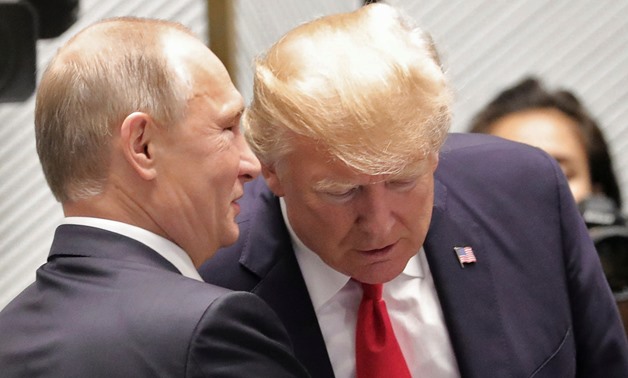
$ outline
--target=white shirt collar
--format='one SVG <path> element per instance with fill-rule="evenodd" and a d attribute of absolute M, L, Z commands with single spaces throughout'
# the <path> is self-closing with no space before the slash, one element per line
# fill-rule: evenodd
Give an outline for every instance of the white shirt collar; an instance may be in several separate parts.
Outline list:
<path fill-rule="evenodd" d="M 280 197 L 280 205 L 284 221 L 290 234 L 293 248 L 310 296 L 314 309 L 317 310 L 337 294 L 347 283 L 352 278 L 335 270 L 326 264 L 319 256 L 306 246 L 303 243 L 298 237 L 291 226 L 287 216 L 285 201 Z M 414 255 L 409 261 L 402 274 L 411 277 L 424 278 L 423 267 L 418 255 Z"/>
<path fill-rule="evenodd" d="M 61 224 L 69 224 L 89 226 L 102 229 L 120 234 L 138 241 L 152 249 L 167 260 L 178 269 L 183 276 L 201 281 L 203 281 L 188 254 L 176 244 L 159 235 L 139 227 L 124 223 L 107 219 L 88 217 L 67 217 L 62 220 Z"/>

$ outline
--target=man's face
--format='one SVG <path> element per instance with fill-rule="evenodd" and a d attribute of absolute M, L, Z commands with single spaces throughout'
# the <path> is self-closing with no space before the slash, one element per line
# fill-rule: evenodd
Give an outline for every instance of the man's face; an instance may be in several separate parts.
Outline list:
<path fill-rule="evenodd" d="M 157 162 L 159 174 L 158 179 L 160 202 L 163 206 L 161 217 L 162 226 L 169 238 L 186 250 L 197 267 L 213 254 L 217 248 L 234 243 L 240 233 L 234 217 L 239 213 L 239 205 L 235 202 L 243 195 L 243 183 L 259 174 L 259 163 L 247 145 L 239 129 L 239 122 L 243 107 L 242 97 L 233 85 L 225 69 L 207 49 L 197 57 L 190 60 L 190 71 L 194 79 L 193 97 L 189 100 L 185 117 L 180 123 L 160 133 L 160 143 L 153 145 L 158 156 Z"/>
<path fill-rule="evenodd" d="M 289 220 L 295 232 L 305 245 L 313 251 L 332 268 L 359 281 L 370 283 L 388 282 L 402 272 L 410 258 L 418 252 L 426 236 L 431 218 L 433 202 L 434 171 L 437 165 L 438 157 L 434 154 L 424 161 L 416 173 L 408 177 L 374 176 L 358 173 L 337 160 L 332 160 L 328 154 L 317 150 L 312 143 L 300 143 L 293 153 L 288 154 L 276 168 L 264 168 L 264 174 L 271 189 L 276 195 L 284 197 Z"/>

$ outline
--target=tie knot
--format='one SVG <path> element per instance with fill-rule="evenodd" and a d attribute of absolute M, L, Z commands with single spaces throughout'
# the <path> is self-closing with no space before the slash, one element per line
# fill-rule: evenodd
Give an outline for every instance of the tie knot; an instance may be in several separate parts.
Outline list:
<path fill-rule="evenodd" d="M 364 299 L 379 300 L 382 296 L 383 284 L 379 283 L 380 284 L 373 284 L 361 283 L 363 290 L 363 295 Z"/>

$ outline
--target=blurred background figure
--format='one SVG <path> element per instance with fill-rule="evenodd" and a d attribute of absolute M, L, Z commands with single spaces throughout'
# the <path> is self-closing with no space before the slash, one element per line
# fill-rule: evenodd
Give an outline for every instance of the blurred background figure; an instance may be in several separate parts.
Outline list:
<path fill-rule="evenodd" d="M 537 147 L 546 151 L 558 161 L 567 179 L 571 190 L 582 212 L 603 264 L 607 278 L 616 298 L 624 320 L 624 324 L 628 329 L 628 229 L 625 216 L 621 212 L 622 204 L 621 191 L 615 173 L 609 149 L 600 127 L 581 101 L 572 92 L 562 89 L 549 91 L 538 78 L 528 77 L 513 86 L 504 90 L 475 115 L 471 123 L 470 132 L 491 134 Z"/>
<path fill-rule="evenodd" d="M 538 147 L 546 151 L 558 160 L 569 182 L 570 187 L 577 202 L 581 202 L 594 193 L 603 194 L 614 201 L 615 205 L 621 207 L 622 203 L 619 187 L 614 173 L 608 148 L 600 129 L 595 121 L 574 94 L 566 90 L 548 91 L 537 78 L 529 77 L 500 93 L 483 109 L 472 120 L 471 132 L 492 134 Z"/>

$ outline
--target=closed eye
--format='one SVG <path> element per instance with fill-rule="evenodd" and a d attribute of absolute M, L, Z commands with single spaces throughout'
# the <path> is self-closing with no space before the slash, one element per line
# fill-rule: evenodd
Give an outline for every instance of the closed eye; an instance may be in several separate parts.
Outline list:
<path fill-rule="evenodd" d="M 227 138 L 230 140 L 233 138 L 235 138 L 239 132 L 239 126 L 235 125 L 236 126 L 232 126 L 223 128 L 222 133 L 223 137 Z"/>
<path fill-rule="evenodd" d="M 355 187 L 347 190 L 336 192 L 330 192 L 326 193 L 329 194 L 331 196 L 339 197 L 343 197 L 348 196 L 355 192 L 358 189 Z"/>
<path fill-rule="evenodd" d="M 353 197 L 358 191 L 360 187 L 352 187 L 347 189 L 337 190 L 331 190 L 320 192 L 325 196 L 334 201 L 341 202 L 349 199 Z"/>
<path fill-rule="evenodd" d="M 410 179 L 406 180 L 398 180 L 387 182 L 387 186 L 393 190 L 404 191 L 410 190 L 415 187 L 417 183 L 417 179 Z"/>

